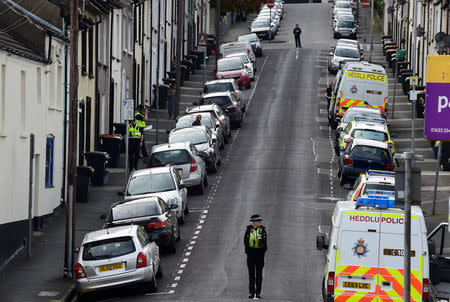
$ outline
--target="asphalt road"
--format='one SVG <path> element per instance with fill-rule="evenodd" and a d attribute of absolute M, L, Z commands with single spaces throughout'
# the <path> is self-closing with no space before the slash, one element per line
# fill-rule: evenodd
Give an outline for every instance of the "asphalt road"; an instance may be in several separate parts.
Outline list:
<path fill-rule="evenodd" d="M 204 196 L 189 195 L 190 206 L 193 211 L 182 228 L 182 240 L 179 244 L 177 253 L 172 255 L 162 255 L 165 276 L 159 281 L 159 291 L 153 295 L 133 289 L 114 290 L 98 298 L 105 300 L 142 301 L 154 300 L 175 301 L 231 301 L 248 300 L 248 280 L 243 241 L 244 232 L 251 215 L 257 213 L 263 217 L 268 234 L 268 245 L 262 295 L 265 301 L 321 301 L 321 284 L 324 268 L 324 254 L 315 250 L 315 239 L 320 225 L 329 225 L 336 198 L 345 196 L 346 192 L 340 188 L 335 179 L 336 165 L 330 143 L 330 135 L 326 122 L 325 101 L 322 95 L 327 83 L 326 63 L 329 47 L 333 42 L 329 25 L 331 4 L 306 4 L 285 4 L 286 13 L 279 32 L 274 41 L 264 43 L 264 57 L 258 59 L 258 78 L 246 93 L 251 99 L 247 115 L 242 128 L 233 132 L 233 141 L 222 153 L 223 164 L 219 173 L 209 178 L 210 187 Z M 302 28 L 302 49 L 298 50 L 294 48 L 292 30 L 297 22 Z"/>

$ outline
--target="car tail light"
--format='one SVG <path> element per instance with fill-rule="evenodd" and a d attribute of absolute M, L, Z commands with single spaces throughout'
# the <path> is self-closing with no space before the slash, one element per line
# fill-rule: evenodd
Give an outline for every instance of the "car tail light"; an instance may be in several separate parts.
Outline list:
<path fill-rule="evenodd" d="M 239 97 L 238 98 L 238 93 L 236 91 L 234 92 L 233 93 L 237 100 Z"/>
<path fill-rule="evenodd" d="M 347 154 L 344 159 L 344 163 L 347 164 L 353 164 L 353 161 Z"/>
<path fill-rule="evenodd" d="M 332 293 L 334 292 L 335 274 L 334 272 L 330 272 L 328 273 L 327 284 L 327 291 L 328 293 Z"/>
<path fill-rule="evenodd" d="M 137 257 L 136 267 L 137 269 L 139 268 L 143 268 L 147 266 L 147 259 L 146 255 L 142 252 L 140 252 Z"/>
<path fill-rule="evenodd" d="M 429 299 L 430 289 L 429 279 L 425 278 L 423 279 L 422 296 L 423 300 L 427 300 Z"/>
<path fill-rule="evenodd" d="M 354 199 L 352 200 L 356 201 L 357 201 L 357 200 L 360 196 L 362 189 L 364 186 L 360 186 L 356 193 L 355 192 Z"/>
<path fill-rule="evenodd" d="M 226 106 L 225 109 L 229 111 L 233 111 L 237 109 L 237 106 L 233 104 L 232 105 Z"/>
<path fill-rule="evenodd" d="M 75 271 L 76 279 L 79 279 L 86 278 L 86 276 L 83 266 L 79 263 L 78 262 L 75 266 Z"/>
<path fill-rule="evenodd" d="M 149 229 L 154 228 L 158 228 L 165 227 L 166 224 L 165 221 L 156 221 L 148 223 L 147 228 Z"/>
<path fill-rule="evenodd" d="M 192 159 L 191 163 L 190 164 L 190 171 L 191 173 L 196 171 L 197 169 L 197 163 L 195 159 Z"/>
<path fill-rule="evenodd" d="M 390 163 L 386 165 L 385 168 L 387 170 L 394 170 L 395 167 L 394 164 Z"/>

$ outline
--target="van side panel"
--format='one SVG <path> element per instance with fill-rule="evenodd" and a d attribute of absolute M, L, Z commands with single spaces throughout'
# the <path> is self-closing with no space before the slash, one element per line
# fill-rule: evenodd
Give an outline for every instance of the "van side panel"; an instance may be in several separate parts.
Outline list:
<path fill-rule="evenodd" d="M 347 211 L 342 215 L 337 243 L 338 250 L 336 254 L 335 283 L 335 301 L 377 301 L 378 266 L 379 257 L 378 253 L 379 239 L 379 229 L 380 213 L 360 212 Z"/>
<path fill-rule="evenodd" d="M 381 230 L 382 236 L 380 237 L 379 284 L 378 283 L 380 301 L 404 301 L 404 271 L 403 267 L 404 247 L 404 214 L 381 213 Z M 418 216 L 412 216 L 411 222 L 411 301 L 422 301 L 423 258 L 422 253 L 423 248 L 422 246 L 420 221 Z"/>

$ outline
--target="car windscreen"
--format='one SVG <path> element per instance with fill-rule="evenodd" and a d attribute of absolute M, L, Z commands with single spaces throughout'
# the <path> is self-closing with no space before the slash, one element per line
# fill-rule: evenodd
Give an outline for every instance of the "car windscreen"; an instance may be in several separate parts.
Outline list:
<path fill-rule="evenodd" d="M 204 100 L 204 104 L 216 104 L 223 107 L 224 106 L 231 105 L 232 103 L 229 97 L 225 96 L 220 96 L 222 97 L 213 97 L 205 98 Z"/>
<path fill-rule="evenodd" d="M 335 6 L 335 8 L 352 8 L 351 4 L 348 2 L 338 2 Z"/>
<path fill-rule="evenodd" d="M 184 118 L 180 118 L 177 122 L 175 128 L 182 128 L 191 127 L 195 119 L 195 117 L 192 117 L 191 116 Z M 213 127 L 211 119 L 206 116 L 203 116 L 201 120 L 201 125 L 203 125 L 211 129 Z"/>
<path fill-rule="evenodd" d="M 390 184 L 366 184 L 366 185 L 362 194 L 362 195 L 366 195 L 372 192 L 369 191 L 382 191 L 391 192 L 395 192 L 395 186 Z"/>
<path fill-rule="evenodd" d="M 152 153 L 149 159 L 148 163 L 152 168 L 157 167 L 162 167 L 168 165 L 168 164 L 177 165 L 187 164 L 191 162 L 191 158 L 187 151 L 183 149 L 174 149 L 154 153 Z"/>
<path fill-rule="evenodd" d="M 342 122 L 349 123 L 355 120 L 356 117 L 361 117 L 374 118 L 382 118 L 381 113 L 379 112 L 364 112 L 352 111 L 348 111 L 345 115 Z"/>
<path fill-rule="evenodd" d="M 244 68 L 243 63 L 241 60 L 237 59 L 235 60 L 220 60 L 218 63 L 218 71 L 221 72 L 236 70 L 242 69 Z"/>
<path fill-rule="evenodd" d="M 240 55 L 240 58 L 243 60 L 244 64 L 248 64 L 249 62 L 249 60 L 247 56 L 245 55 Z"/>
<path fill-rule="evenodd" d="M 373 130 L 361 129 L 355 129 L 353 132 L 352 137 L 357 138 L 367 139 L 377 141 L 384 142 L 388 140 L 388 138 L 387 133 Z"/>
<path fill-rule="evenodd" d="M 258 42 L 259 38 L 258 40 L 257 36 L 253 35 L 244 35 L 246 36 L 242 36 L 238 37 L 238 41 L 245 41 L 254 42 Z"/>
<path fill-rule="evenodd" d="M 91 261 L 104 259 L 108 259 L 128 254 L 134 253 L 136 249 L 133 241 L 132 237 L 120 237 L 116 238 L 106 239 L 100 241 L 90 242 L 83 245 L 83 249 L 82 258 L 85 261 Z"/>
<path fill-rule="evenodd" d="M 336 56 L 343 57 L 354 58 L 358 58 L 359 60 L 360 55 L 357 49 L 345 48 L 337 48 L 335 54 Z"/>
<path fill-rule="evenodd" d="M 262 27 L 269 27 L 269 22 L 263 21 L 256 21 L 252 23 L 251 27 L 257 28 Z"/>
<path fill-rule="evenodd" d="M 205 133 L 201 130 L 197 131 L 194 131 L 178 133 L 173 133 L 169 138 L 169 143 L 186 142 L 190 142 L 193 144 L 200 144 L 207 143 L 207 138 Z"/>
<path fill-rule="evenodd" d="M 353 157 L 356 157 L 366 159 L 384 161 L 382 162 L 389 161 L 391 158 L 389 152 L 385 149 L 380 148 L 371 146 L 358 145 L 353 148 L 353 149 L 351 153 Z"/>
<path fill-rule="evenodd" d="M 150 201 L 146 202 L 130 204 L 127 203 L 116 206 L 112 209 L 112 220 L 122 220 L 142 217 L 149 216 L 161 215 L 162 211 L 157 201 Z"/>
<path fill-rule="evenodd" d="M 155 193 L 175 190 L 176 188 L 172 176 L 170 172 L 164 173 L 157 173 L 149 174 L 138 176 L 133 177 L 130 181 L 128 188 L 127 195 L 137 195 Z"/>
<path fill-rule="evenodd" d="M 341 28 L 353 28 L 354 26 L 354 22 L 352 21 L 342 20 L 344 21 L 339 21 L 338 23 L 338 27 Z"/>
<path fill-rule="evenodd" d="M 354 21 L 354 17 L 352 14 L 342 13 L 341 13 L 336 15 L 336 19 L 339 21 Z"/>
<path fill-rule="evenodd" d="M 234 92 L 234 88 L 231 82 L 228 82 L 224 83 L 219 83 L 209 84 L 205 85 L 204 90 L 203 88 L 203 93 L 208 94 L 206 93 L 224 92 L 229 91 Z"/>

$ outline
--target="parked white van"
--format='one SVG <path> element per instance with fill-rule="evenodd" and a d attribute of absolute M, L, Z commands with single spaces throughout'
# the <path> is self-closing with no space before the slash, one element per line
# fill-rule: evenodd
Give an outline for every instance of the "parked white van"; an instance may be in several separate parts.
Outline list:
<path fill-rule="evenodd" d="M 327 249 L 325 272 L 322 284 L 323 301 L 404 301 L 404 277 L 403 266 L 404 244 L 404 210 L 397 207 L 392 199 L 375 196 L 370 196 L 366 198 L 360 198 L 356 203 L 351 201 L 340 201 L 336 204 L 332 220 L 331 233 L 317 236 L 317 249 Z M 421 208 L 417 206 L 411 206 L 411 301 L 428 301 L 430 291 L 429 274 L 429 257 L 427 241 L 427 232 L 423 214 Z"/>

